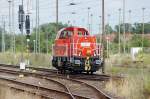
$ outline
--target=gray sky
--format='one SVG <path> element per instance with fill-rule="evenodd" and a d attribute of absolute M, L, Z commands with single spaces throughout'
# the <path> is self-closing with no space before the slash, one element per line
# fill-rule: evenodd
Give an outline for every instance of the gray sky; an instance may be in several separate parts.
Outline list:
<path fill-rule="evenodd" d="M 90 7 L 91 7 L 90 13 L 93 14 L 93 22 L 92 26 L 93 34 L 98 33 L 99 31 L 99 27 L 100 21 L 99 17 L 101 14 L 101 0 L 59 0 L 59 21 L 63 23 L 67 23 L 69 19 L 71 22 L 71 24 L 75 24 L 77 26 L 87 27 L 87 8 Z M 146 8 L 145 13 L 145 22 L 149 22 L 150 20 L 149 15 L 150 17 L 150 5 L 149 7 L 150 1 L 148 0 L 126 0 L 126 21 L 127 23 L 129 19 L 128 15 L 129 16 L 128 10 L 132 10 L 132 15 L 131 19 L 132 23 L 137 22 L 141 22 L 142 20 L 142 8 L 144 7 Z M 40 24 L 51 22 L 55 22 L 55 0 L 40 0 Z M 106 23 L 108 23 L 108 20 L 107 15 L 109 14 L 111 15 L 109 21 L 109 23 L 113 26 L 116 24 L 118 24 L 118 9 L 121 8 L 122 8 L 122 1 L 124 0 L 105 0 L 106 16 Z M 6 17 L 6 24 L 8 29 L 8 0 L 0 0 L 0 17 L 3 15 L 7 16 Z M 14 0 L 15 4 L 15 28 L 16 32 L 20 32 L 18 30 L 18 24 L 17 20 L 18 14 L 18 5 L 21 4 L 21 0 Z M 32 14 L 31 15 L 33 22 L 34 27 L 35 25 L 35 0 L 31 0 L 31 6 L 30 6 Z M 74 2 L 78 4 L 74 6 L 69 6 L 70 1 L 71 2 Z M 25 4 L 25 11 L 27 11 L 27 1 L 29 0 L 24 0 Z M 71 12 L 76 12 L 75 16 L 71 14 Z M 1 22 L 0 24 L 1 26 Z"/>

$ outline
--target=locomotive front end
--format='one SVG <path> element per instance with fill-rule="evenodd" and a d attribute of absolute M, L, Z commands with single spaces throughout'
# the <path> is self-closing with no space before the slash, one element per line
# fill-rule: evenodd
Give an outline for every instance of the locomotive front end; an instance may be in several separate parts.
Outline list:
<path fill-rule="evenodd" d="M 87 30 L 83 28 L 75 27 L 67 27 L 69 28 L 65 28 L 59 31 L 52 49 L 53 49 L 53 58 L 52 62 L 53 66 L 57 68 L 58 70 L 63 71 L 79 72 L 85 72 L 89 73 L 90 72 L 92 73 L 98 71 L 102 66 L 101 53 L 102 49 L 101 45 L 96 42 L 96 38 L 95 36 L 91 36 Z"/>
<path fill-rule="evenodd" d="M 79 37 L 77 41 L 78 41 L 76 45 L 77 47 L 76 51 L 74 52 L 78 52 L 77 53 L 75 57 L 75 66 L 78 66 L 76 65 L 80 66 L 80 70 L 86 72 L 91 72 L 91 73 L 95 72 L 101 68 L 101 65 L 102 63 L 100 54 L 101 50 L 101 46 L 96 43 L 96 37 L 92 36 L 82 36 L 84 37 Z"/>

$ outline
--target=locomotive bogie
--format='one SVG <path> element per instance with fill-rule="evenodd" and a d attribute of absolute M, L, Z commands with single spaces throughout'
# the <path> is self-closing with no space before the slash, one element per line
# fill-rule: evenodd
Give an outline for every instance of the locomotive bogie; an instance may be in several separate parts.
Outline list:
<path fill-rule="evenodd" d="M 64 70 L 78 72 L 95 72 L 101 68 L 102 68 L 102 61 L 97 57 L 91 57 L 89 60 L 89 64 L 90 68 L 88 71 L 86 68 L 86 58 L 76 57 L 71 58 L 63 57 L 53 57 L 52 63 L 54 67 L 55 67 L 59 70 Z"/>

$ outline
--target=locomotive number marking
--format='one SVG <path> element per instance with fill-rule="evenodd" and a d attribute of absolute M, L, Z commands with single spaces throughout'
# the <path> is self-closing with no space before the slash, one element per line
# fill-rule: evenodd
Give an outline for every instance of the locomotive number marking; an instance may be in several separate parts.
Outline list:
<path fill-rule="evenodd" d="M 81 45 L 83 47 L 89 47 L 90 45 L 90 43 L 88 42 L 82 42 Z"/>

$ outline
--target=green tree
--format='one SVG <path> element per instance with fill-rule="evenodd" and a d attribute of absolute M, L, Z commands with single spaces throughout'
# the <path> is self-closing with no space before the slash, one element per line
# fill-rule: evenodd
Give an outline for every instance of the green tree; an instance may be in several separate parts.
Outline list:
<path fill-rule="evenodd" d="M 47 41 L 46 41 L 48 37 L 49 52 L 52 50 L 50 50 L 52 46 L 52 44 L 53 44 L 56 37 L 56 33 L 57 35 L 56 30 L 56 23 L 46 23 L 48 24 L 44 24 L 39 27 L 40 29 L 40 44 L 41 52 L 45 53 L 46 51 L 46 47 Z M 35 40 L 35 35 L 36 37 L 35 33 L 35 29 L 34 29 L 32 34 L 31 35 L 31 40 L 30 45 L 31 47 L 30 48 L 32 52 L 34 50 L 34 46 L 32 45 L 34 45 L 33 40 Z M 65 27 L 67 27 L 67 25 L 65 24 L 60 23 L 58 24 L 59 30 Z"/>
<path fill-rule="evenodd" d="M 133 33 L 133 28 L 131 24 L 127 23 L 125 23 L 125 32 L 129 32 Z M 124 28 L 124 24 L 121 24 L 120 27 L 120 33 L 123 34 Z M 115 32 L 119 32 L 119 25 L 116 25 L 115 28 Z"/>
<path fill-rule="evenodd" d="M 106 34 L 109 34 L 113 32 L 113 31 L 112 27 L 108 24 L 105 26 L 105 30 Z"/>
<path fill-rule="evenodd" d="M 131 41 L 130 47 L 142 47 L 142 37 L 138 35 L 134 35 Z M 146 38 L 144 38 L 143 41 L 143 47 L 150 47 L 150 40 Z"/>
<path fill-rule="evenodd" d="M 134 23 L 134 25 L 133 29 L 134 33 L 138 34 L 142 34 L 143 24 L 141 23 Z M 144 33 L 146 34 L 150 33 L 150 23 L 144 23 Z"/>

